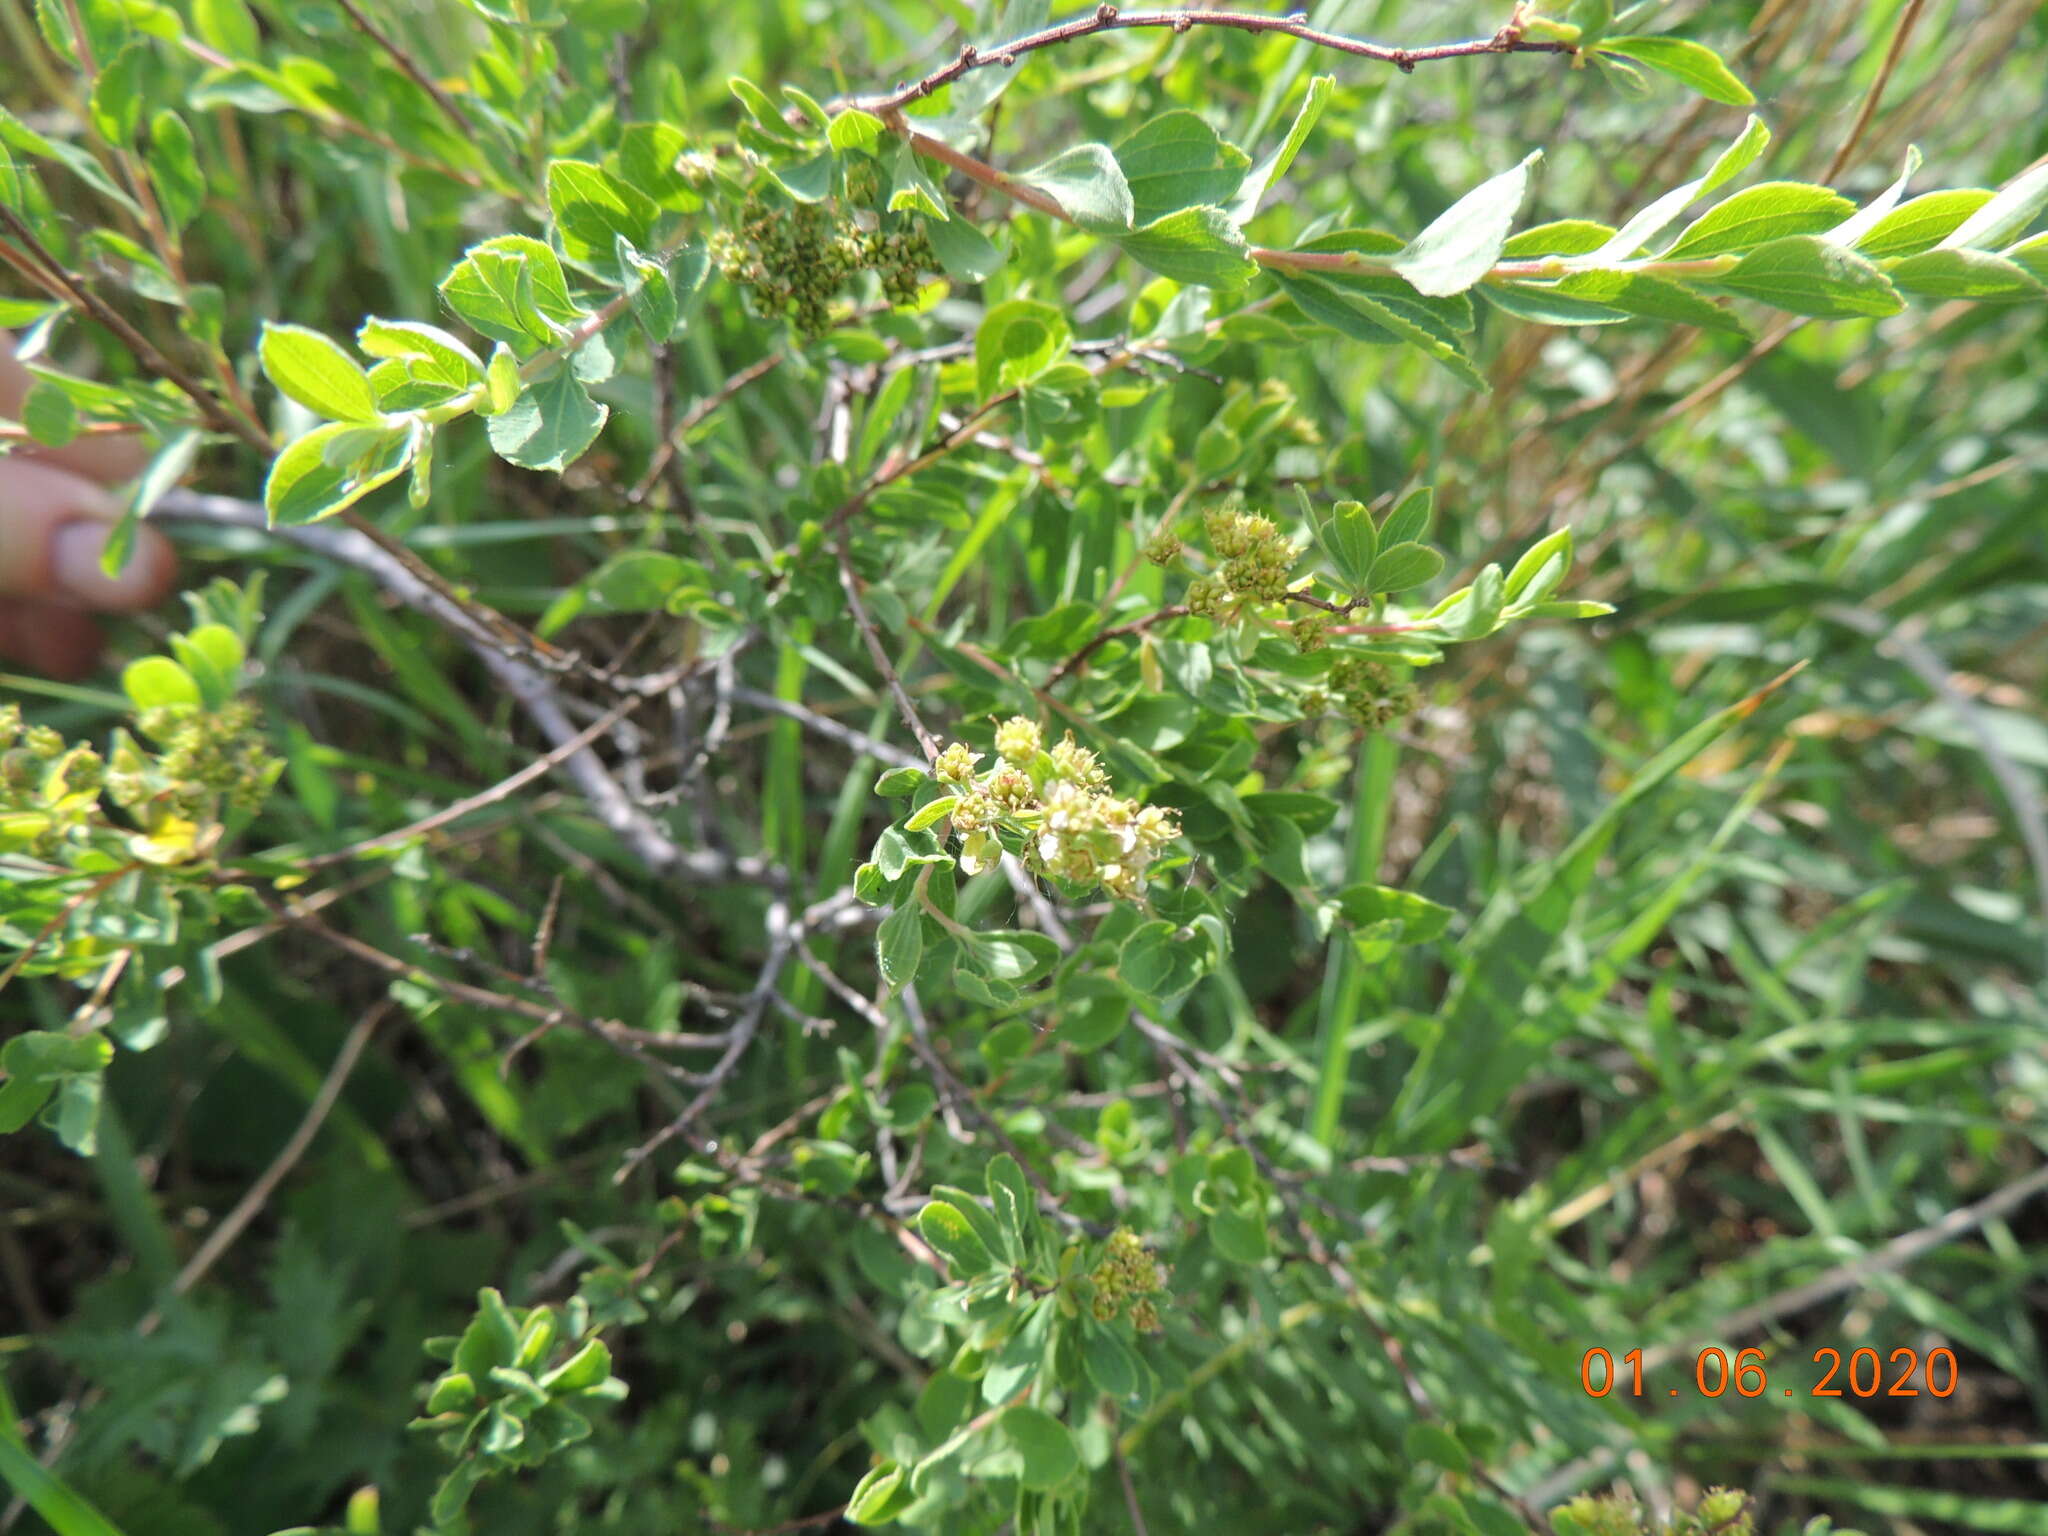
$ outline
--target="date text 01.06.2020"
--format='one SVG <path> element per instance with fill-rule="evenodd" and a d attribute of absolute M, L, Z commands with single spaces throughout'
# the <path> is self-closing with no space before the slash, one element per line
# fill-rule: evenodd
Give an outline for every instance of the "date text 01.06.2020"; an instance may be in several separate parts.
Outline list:
<path fill-rule="evenodd" d="M 1950 1396 L 1956 1390 L 1958 1369 L 1954 1352 L 1943 1345 L 1925 1352 L 1901 1346 L 1881 1361 L 1878 1350 L 1866 1347 L 1844 1352 L 1829 1347 L 1816 1350 L 1811 1358 L 1820 1374 L 1800 1371 L 1800 1386 L 1784 1385 L 1782 1376 L 1776 1391 L 1784 1396 L 1844 1397 L 1878 1397 Z M 1708 1346 L 1696 1354 L 1689 1389 L 1707 1397 L 1720 1397 L 1732 1387 L 1739 1396 L 1755 1398 L 1773 1393 L 1763 1349 L 1745 1348 L 1731 1356 L 1719 1347 Z M 1662 1394 L 1645 1384 L 1642 1349 L 1631 1349 L 1616 1359 L 1607 1349 L 1596 1347 L 1586 1351 L 1581 1364 L 1581 1384 L 1589 1395 L 1603 1398 L 1620 1385 L 1632 1396 L 1680 1396 L 1682 1388 L 1673 1384 Z"/>

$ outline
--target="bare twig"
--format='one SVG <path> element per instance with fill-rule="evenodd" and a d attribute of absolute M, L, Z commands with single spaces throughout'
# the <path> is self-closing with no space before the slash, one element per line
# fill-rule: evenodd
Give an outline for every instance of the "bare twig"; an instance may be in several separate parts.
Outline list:
<path fill-rule="evenodd" d="M 1391 47 L 1311 27 L 1305 13 L 1269 14 L 1211 9 L 1123 11 L 1113 4 L 1101 4 L 1090 14 L 989 48 L 963 47 L 955 59 L 914 82 L 885 94 L 855 98 L 848 104 L 884 116 L 975 70 L 996 66 L 1011 67 L 1027 54 L 1109 31 L 1165 28 L 1180 33 L 1203 27 L 1288 36 L 1311 45 L 1394 66 L 1405 73 L 1424 63 L 1491 54 L 1524 53 L 1571 54 L 1575 48 L 1562 42 L 1528 40 L 1513 22 L 1486 38 L 1414 48 Z"/>
<path fill-rule="evenodd" d="M 370 1038 L 390 1008 L 389 1000 L 380 1000 L 365 1011 L 348 1033 L 300 1122 L 279 1152 L 173 1279 L 169 1288 L 173 1295 L 183 1295 L 199 1282 L 260 1212 L 278 1186 L 304 1154 L 331 1111 Z M 161 1315 L 153 1309 L 138 1326 L 138 1331 L 147 1334 L 157 1325 Z"/>
<path fill-rule="evenodd" d="M 478 631 L 463 608 L 415 577 L 411 570 L 358 530 L 321 525 L 269 528 L 261 507 L 237 499 L 174 491 L 157 503 L 155 519 L 266 531 L 268 536 L 363 572 L 399 601 L 446 625 L 461 637 L 558 750 L 579 735 L 560 699 L 554 680 L 523 658 L 508 653 L 493 636 Z M 651 871 L 707 882 L 733 878 L 773 883 L 779 875 L 762 859 L 681 847 L 626 795 L 588 744 L 568 750 L 558 766 L 589 802 L 597 815 Z"/>
<path fill-rule="evenodd" d="M 842 588 L 847 596 L 851 612 L 871 658 L 882 675 L 904 721 L 923 752 L 927 762 L 936 762 L 940 752 L 937 741 L 919 716 L 881 642 L 873 621 L 860 597 L 859 582 L 842 541 L 835 548 Z"/>
<path fill-rule="evenodd" d="M 390 57 L 392 61 L 432 99 L 439 110 L 467 135 L 474 135 L 477 131 L 475 123 L 420 65 L 414 58 L 378 27 L 353 0 L 336 0 L 358 30 Z"/>

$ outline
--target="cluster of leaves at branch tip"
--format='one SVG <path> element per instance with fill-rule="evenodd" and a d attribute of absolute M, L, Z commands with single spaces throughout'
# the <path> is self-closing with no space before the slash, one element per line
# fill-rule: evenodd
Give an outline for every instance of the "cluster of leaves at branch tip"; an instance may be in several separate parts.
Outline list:
<path fill-rule="evenodd" d="M 428 1355 L 449 1364 L 426 1390 L 425 1414 L 411 1422 L 413 1428 L 434 1433 L 442 1449 L 456 1459 L 432 1498 L 432 1513 L 439 1526 L 456 1520 L 477 1484 L 492 1476 L 535 1467 L 592 1433 L 586 1407 L 623 1400 L 629 1389 L 611 1370 L 611 1351 L 591 1330 L 591 1307 L 580 1294 L 559 1312 L 548 1306 L 512 1310 L 494 1288 L 483 1288 L 472 1320 L 460 1336 L 429 1338 L 423 1346 Z"/>
<path fill-rule="evenodd" d="M 983 757 L 957 741 L 947 746 L 934 765 L 935 776 L 955 791 L 943 813 L 964 837 L 959 866 L 972 876 L 999 863 L 1006 837 L 1017 845 L 1029 868 L 1080 887 L 1097 885 L 1114 897 L 1134 901 L 1143 895 L 1148 867 L 1180 831 L 1168 811 L 1115 795 L 1095 753 L 1077 744 L 1070 732 L 1047 750 L 1038 724 L 1016 716 L 997 726 L 995 741 L 998 762 L 986 772 L 977 772 Z"/>

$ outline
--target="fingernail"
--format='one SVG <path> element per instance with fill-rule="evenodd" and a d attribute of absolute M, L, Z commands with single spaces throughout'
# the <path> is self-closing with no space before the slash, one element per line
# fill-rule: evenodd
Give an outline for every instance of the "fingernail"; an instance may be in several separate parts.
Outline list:
<path fill-rule="evenodd" d="M 52 575 L 63 596 L 88 607 L 113 608 L 146 603 L 153 585 L 149 562 L 135 549 L 117 574 L 107 575 L 101 564 L 111 530 L 109 525 L 83 520 L 66 523 L 55 532 L 52 544 Z"/>

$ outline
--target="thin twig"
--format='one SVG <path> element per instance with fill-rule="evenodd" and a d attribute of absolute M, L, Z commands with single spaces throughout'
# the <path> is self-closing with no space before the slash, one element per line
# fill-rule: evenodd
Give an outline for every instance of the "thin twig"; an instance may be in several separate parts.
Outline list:
<path fill-rule="evenodd" d="M 1123 11 L 1113 4 L 1101 4 L 1090 14 L 989 48 L 963 47 L 955 59 L 914 82 L 885 94 L 855 98 L 848 104 L 881 116 L 898 109 L 975 70 L 996 66 L 1011 67 L 1029 53 L 1108 31 L 1167 28 L 1182 34 L 1199 26 L 1288 36 L 1311 45 L 1394 66 L 1405 73 L 1424 63 L 1490 54 L 1524 53 L 1569 54 L 1577 50 L 1563 42 L 1528 40 L 1513 22 L 1486 38 L 1414 48 L 1390 47 L 1312 27 L 1303 13 L 1279 15 L 1208 9 Z"/>
<path fill-rule="evenodd" d="M 842 587 L 847 597 L 852 615 L 874 663 L 882 675 L 903 719 L 929 763 L 937 760 L 940 750 L 935 738 L 920 718 L 882 644 L 874 624 L 860 596 L 858 578 L 852 567 L 843 542 L 834 546 Z"/>
<path fill-rule="evenodd" d="M 279 1185 L 306 1152 L 331 1111 L 370 1038 L 392 1006 L 388 1000 L 380 1000 L 365 1011 L 348 1033 L 300 1122 L 279 1152 L 173 1279 L 169 1289 L 174 1296 L 183 1295 L 199 1282 L 261 1211 Z M 137 1327 L 145 1335 L 159 1323 L 161 1314 L 153 1308 Z"/>
<path fill-rule="evenodd" d="M 369 18 L 353 0 L 336 0 L 340 7 L 359 31 L 386 53 L 397 66 L 433 100 L 435 104 L 464 134 L 472 136 L 478 131 L 476 125 L 462 109 L 415 60 Z"/>

